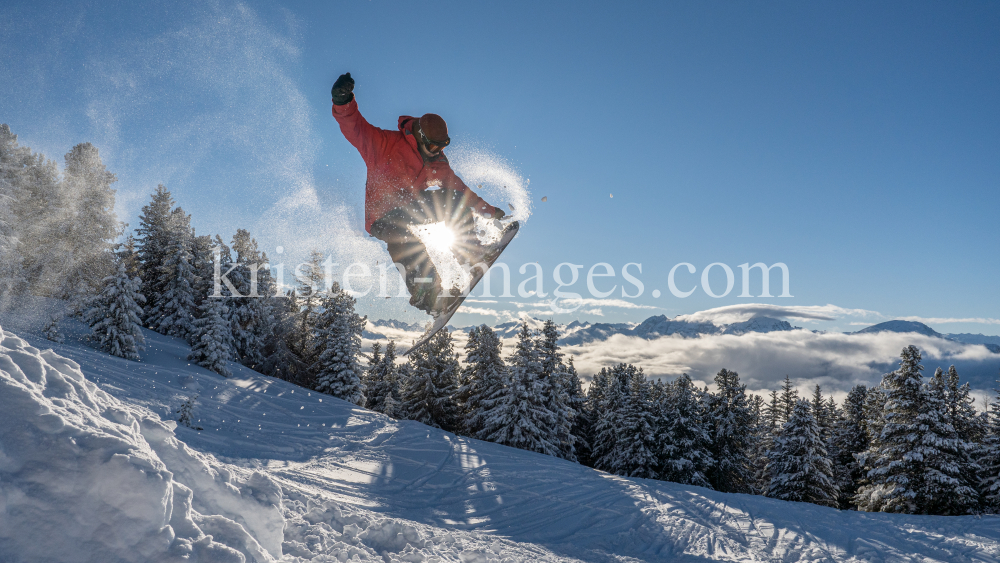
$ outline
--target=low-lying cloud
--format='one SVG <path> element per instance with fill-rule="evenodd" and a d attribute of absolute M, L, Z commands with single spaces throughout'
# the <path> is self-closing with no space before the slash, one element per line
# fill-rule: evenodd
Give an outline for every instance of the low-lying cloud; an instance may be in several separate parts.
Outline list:
<path fill-rule="evenodd" d="M 963 380 L 970 382 L 975 389 L 986 390 L 991 389 L 1000 369 L 1000 356 L 979 345 L 970 345 L 912 333 L 886 333 L 863 334 L 821 333 L 802 330 L 739 335 L 706 335 L 696 338 L 672 336 L 651 340 L 617 334 L 605 341 L 563 348 L 565 353 L 573 356 L 580 374 L 588 378 L 602 368 L 623 362 L 639 365 L 649 377 L 671 379 L 685 372 L 697 381 L 709 384 L 721 368 L 736 370 L 750 391 L 764 391 L 778 388 L 787 374 L 803 390 L 819 383 L 825 391 L 843 394 L 856 384 L 874 385 L 879 382 L 883 374 L 895 368 L 902 347 L 915 344 L 924 354 L 925 375 L 931 375 L 936 367 L 956 366 Z"/>

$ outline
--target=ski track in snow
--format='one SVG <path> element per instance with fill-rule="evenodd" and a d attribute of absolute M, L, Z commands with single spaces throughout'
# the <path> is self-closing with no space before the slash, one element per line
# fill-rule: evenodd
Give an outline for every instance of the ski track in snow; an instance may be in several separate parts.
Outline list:
<path fill-rule="evenodd" d="M 189 349 L 182 341 L 146 331 L 147 347 L 141 362 L 130 362 L 95 351 L 79 341 L 84 328 L 67 321 L 68 343 L 59 345 L 17 330 L 24 343 L 77 361 L 84 376 L 112 397 L 104 401 L 128 410 L 142 427 L 157 427 L 157 432 L 143 431 L 155 454 L 179 485 L 194 491 L 195 523 L 221 518 L 236 521 L 269 553 L 242 548 L 248 561 L 277 557 L 284 561 L 342 561 L 354 556 L 377 561 L 706 561 L 1000 561 L 1000 518 L 907 516 L 850 512 L 656 481 L 613 476 L 558 459 L 453 435 L 410 421 L 399 421 L 231 364 L 234 376 L 228 380 L 185 361 Z M 200 432 L 180 425 L 170 434 L 174 412 L 187 398 L 198 393 L 195 415 Z M 18 339 L 6 332 L 0 360 L 32 353 L 12 350 Z M 283 556 L 279 556 L 280 520 L 266 512 L 269 504 L 279 504 L 284 523 Z M 17 429 L 5 423 L 0 428 L 0 453 L 8 449 L 5 434 Z M 231 547 L 237 534 L 219 532 L 215 539 Z M 244 491 L 242 500 L 226 500 L 226 490 Z M 263 515 L 256 512 L 246 495 L 257 496 Z M 0 325 L 9 330 L 18 320 L 0 317 Z M 51 363 L 58 363 L 57 355 L 35 351 Z M 6 527 L 0 510 L 0 548 Z M 281 486 L 278 494 L 267 489 L 271 481 Z M 168 447 L 174 435 L 183 443 Z M 224 561 L 203 555 L 198 561 Z M 0 462 L 0 485 L 4 479 L 4 464 Z"/>

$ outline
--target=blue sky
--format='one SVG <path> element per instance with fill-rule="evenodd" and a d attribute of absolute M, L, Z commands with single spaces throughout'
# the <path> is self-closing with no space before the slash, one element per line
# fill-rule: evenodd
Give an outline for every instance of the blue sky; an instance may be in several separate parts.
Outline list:
<path fill-rule="evenodd" d="M 347 260 L 384 261 L 388 255 L 362 233 L 364 164 L 330 118 L 329 86 L 341 72 L 352 71 L 362 111 L 373 124 L 393 129 L 399 114 L 441 113 L 450 123 L 455 169 L 493 171 L 530 192 L 533 212 L 503 258 L 514 269 L 528 261 L 542 264 L 549 293 L 556 263 L 584 264 L 580 282 L 566 290 L 586 293 L 586 270 L 598 261 L 614 266 L 615 301 L 588 304 L 556 320 L 624 321 L 758 303 L 788 307 L 794 325 L 845 331 L 891 318 L 920 318 L 941 332 L 1000 333 L 1000 257 L 996 249 L 1000 149 L 1000 5 L 993 2 L 785 2 L 755 3 L 461 2 L 412 3 L 377 0 L 332 2 L 5 2 L 0 8 L 0 116 L 27 146 L 59 160 L 75 142 L 91 141 L 117 176 L 119 214 L 134 227 L 138 211 L 158 183 L 165 183 L 199 230 L 229 237 L 238 226 L 250 229 L 273 258 L 279 244 L 290 263 L 313 247 Z M 792 298 L 740 298 L 740 263 L 785 262 L 790 270 Z M 678 286 L 695 287 L 705 266 L 718 261 L 735 270 L 736 288 L 724 298 L 711 298 L 701 288 L 682 300 L 667 291 L 667 272 L 681 261 L 696 265 L 697 274 L 679 273 Z M 542 311 L 537 298 L 469 304 L 502 316 L 460 313 L 457 323 L 494 322 L 517 312 Z M 374 318 L 424 319 L 397 299 L 362 297 L 358 307 Z M 621 265 L 642 263 L 643 296 L 622 299 Z M 483 196 L 504 206 L 507 192 L 487 184 Z M 718 294 L 726 284 L 718 266 L 709 279 Z M 794 317 L 804 311 L 824 319 Z"/>

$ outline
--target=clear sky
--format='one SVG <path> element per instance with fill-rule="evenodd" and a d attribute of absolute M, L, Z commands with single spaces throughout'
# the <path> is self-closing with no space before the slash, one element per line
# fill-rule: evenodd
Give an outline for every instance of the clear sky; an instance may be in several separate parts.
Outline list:
<path fill-rule="evenodd" d="M 131 226 L 157 183 L 165 183 L 201 233 L 220 233 L 228 239 L 237 227 L 249 228 L 274 260 L 279 244 L 290 262 L 314 247 L 339 258 L 384 262 L 389 256 L 363 234 L 364 164 L 330 117 L 330 84 L 340 73 L 351 71 L 362 111 L 373 124 L 394 129 L 397 116 L 436 112 L 447 118 L 454 142 L 449 152 L 459 172 L 497 174 L 481 195 L 502 206 L 521 187 L 531 195 L 531 215 L 503 258 L 514 270 L 531 261 L 544 267 L 547 293 L 553 290 L 552 269 L 561 261 L 584 265 L 579 283 L 564 290 L 587 294 L 586 271 L 597 262 L 610 262 L 618 276 L 597 280 L 598 290 L 618 286 L 610 301 L 589 303 L 556 319 L 618 322 L 752 303 L 797 307 L 824 306 L 825 322 L 789 320 L 806 327 L 848 331 L 889 318 L 920 318 L 941 332 L 1000 333 L 1000 259 L 997 222 L 1000 199 L 1000 4 L 993 2 L 415 2 L 373 1 L 199 2 L 7 2 L 0 6 L 0 116 L 26 145 L 59 161 L 75 142 L 92 141 L 118 179 L 118 212 Z M 760 297 L 760 283 L 752 284 L 752 298 L 741 298 L 740 264 L 785 262 L 790 272 L 792 298 Z M 703 268 L 718 261 L 735 271 L 735 289 L 723 298 L 711 298 L 701 288 L 682 300 L 668 291 L 668 271 L 682 261 L 695 265 L 695 275 L 680 267 L 676 283 L 683 291 L 698 286 Z M 519 311 L 540 311 L 536 298 L 517 298 L 469 305 L 501 316 L 461 313 L 456 324 L 499 320 Z M 421 318 L 401 302 L 368 296 L 358 306 L 372 317 Z M 622 299 L 621 266 L 641 262 L 642 296 Z M 716 294 L 726 289 L 725 271 L 716 266 L 709 279 Z"/>

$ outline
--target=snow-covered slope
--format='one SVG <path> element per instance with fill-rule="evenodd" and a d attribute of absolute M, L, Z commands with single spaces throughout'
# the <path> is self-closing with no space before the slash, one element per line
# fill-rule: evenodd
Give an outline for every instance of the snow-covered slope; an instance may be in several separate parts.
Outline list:
<path fill-rule="evenodd" d="M 660 482 L 616 477 L 557 459 L 453 435 L 412 422 L 394 420 L 232 365 L 234 377 L 227 380 L 184 361 L 187 348 L 181 341 L 146 332 L 149 345 L 141 363 L 106 356 L 70 339 L 64 346 L 4 332 L 0 350 L 0 548 L 1 561 L 227 561 L 341 561 L 502 561 L 770 561 L 871 560 L 986 561 L 1000 558 L 1000 519 L 926 517 L 855 513 Z M 194 423 L 201 431 L 172 424 L 177 407 L 195 394 Z"/>

